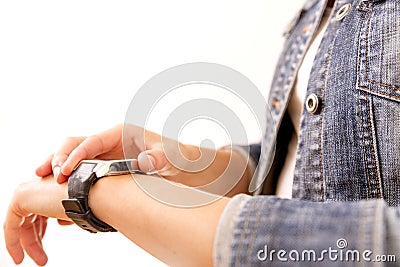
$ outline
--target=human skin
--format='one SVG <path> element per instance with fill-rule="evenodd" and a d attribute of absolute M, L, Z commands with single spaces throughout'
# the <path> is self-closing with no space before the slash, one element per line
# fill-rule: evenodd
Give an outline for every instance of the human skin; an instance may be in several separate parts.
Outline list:
<path fill-rule="evenodd" d="M 86 137 L 71 137 L 67 138 L 54 155 L 50 156 L 42 165 L 37 168 L 36 173 L 38 176 L 45 177 L 53 173 L 59 183 L 62 183 L 66 181 L 76 165 L 83 159 L 123 159 L 128 153 L 130 158 L 137 158 L 140 170 L 144 172 L 156 170 L 160 176 L 171 181 L 194 187 L 206 185 L 225 175 L 224 179 L 230 183 L 233 181 L 234 185 L 227 190 L 218 193 L 233 196 L 239 193 L 248 193 L 248 187 L 251 177 L 246 161 L 240 153 L 234 150 L 220 150 L 204 149 L 200 150 L 198 146 L 183 144 L 171 139 L 163 137 L 155 133 L 134 125 L 127 125 L 119 124 L 101 133 Z M 187 171 L 190 167 L 182 166 L 178 168 L 170 162 L 171 158 L 167 158 L 166 153 L 168 152 L 174 154 L 173 161 L 195 161 L 200 159 L 202 155 L 210 155 L 208 158 L 204 157 L 205 162 L 209 162 L 206 168 L 196 171 Z M 235 167 L 235 171 L 226 172 L 229 164 Z M 123 132 L 125 126 L 125 137 L 123 137 Z M 125 155 L 123 150 L 125 144 Z M 128 131 L 130 135 L 126 134 Z"/>
<path fill-rule="evenodd" d="M 162 203 L 146 194 L 137 184 L 131 175 L 104 177 L 91 188 L 89 196 L 89 204 L 95 216 L 112 226 L 132 241 L 156 257 L 169 265 L 178 266 L 211 266 L 214 237 L 216 229 L 221 213 L 229 201 L 228 197 L 222 197 L 209 204 L 198 207 L 187 208 L 177 207 Z M 68 195 L 66 183 L 58 184 L 52 175 L 44 178 L 38 178 L 20 185 L 16 190 L 9 207 L 4 225 L 4 235 L 7 249 L 16 264 L 21 263 L 24 257 L 24 250 L 39 265 L 45 265 L 48 260 L 41 243 L 47 223 L 47 218 L 55 218 L 67 221 L 71 220 L 65 214 L 61 202 Z M 135 175 L 135 179 L 149 179 L 149 177 L 141 175 Z M 188 189 L 193 191 L 193 195 L 206 193 L 193 189 Z M 109 195 L 113 195 L 114 200 L 110 201 Z M 26 222 L 20 224 L 24 217 Z"/>
<path fill-rule="evenodd" d="M 201 151 L 195 146 L 182 144 L 131 124 L 129 128 L 131 134 L 125 142 L 129 146 L 131 156 L 138 158 L 141 170 L 145 172 L 152 168 L 158 171 L 158 177 L 135 174 L 135 180 L 129 175 L 122 176 L 104 177 L 92 186 L 89 195 L 89 205 L 96 216 L 112 226 L 138 245 L 161 260 L 172 265 L 198 265 L 203 266 L 212 265 L 212 249 L 215 230 L 221 213 L 230 197 L 240 193 L 247 193 L 249 182 L 251 177 L 247 163 L 239 152 L 232 150 Z M 67 198 L 67 180 L 76 165 L 83 159 L 115 159 L 124 158 L 122 137 L 123 125 L 119 125 L 93 136 L 67 138 L 63 145 L 36 170 L 36 175 L 43 177 L 22 184 L 17 188 L 11 202 L 4 226 L 5 238 L 8 251 L 17 264 L 23 260 L 24 250 L 38 265 L 44 265 L 48 260 L 41 245 L 41 241 L 47 224 L 47 218 L 57 218 L 60 224 L 66 225 L 71 223 L 70 219 L 65 215 L 61 200 Z M 191 191 L 180 199 L 185 203 L 190 203 L 191 198 L 210 200 L 200 203 L 210 203 L 200 207 L 182 208 L 164 204 L 145 193 L 136 182 L 141 180 L 152 181 L 156 187 L 164 178 Z M 168 161 L 165 152 L 179 147 L 177 157 L 188 159 L 192 161 L 207 153 L 214 155 L 207 168 L 192 172 L 186 171 L 185 167 L 180 169 Z M 218 180 L 223 182 L 221 192 L 218 187 L 213 187 L 212 194 L 217 189 L 217 196 L 200 190 L 203 185 Z M 166 191 L 166 195 L 175 193 Z M 109 195 L 113 196 L 111 202 Z"/>

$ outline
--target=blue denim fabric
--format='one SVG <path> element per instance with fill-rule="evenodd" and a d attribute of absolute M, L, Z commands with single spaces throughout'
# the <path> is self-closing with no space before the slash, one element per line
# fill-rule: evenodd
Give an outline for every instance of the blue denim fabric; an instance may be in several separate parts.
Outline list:
<path fill-rule="evenodd" d="M 337 0 L 313 65 L 307 90 L 307 95 L 314 93 L 320 100 L 319 112 L 311 113 L 304 109 L 302 116 L 293 187 L 293 200 L 284 200 L 268 196 L 251 197 L 240 195 L 233 198 L 222 215 L 215 242 L 215 262 L 217 266 L 283 266 L 289 263 L 262 261 L 257 260 L 257 254 L 266 244 L 271 249 L 326 249 L 334 246 L 337 239 L 345 237 L 349 249 L 370 250 L 375 254 L 393 254 L 397 256 L 397 267 L 400 263 L 400 166 L 400 63 L 400 0 Z M 313 1 L 307 2 L 289 30 L 283 51 L 277 66 L 269 97 L 269 103 L 274 121 L 268 124 L 277 128 L 267 131 L 264 137 L 267 144 L 277 139 L 275 135 L 281 125 L 299 67 L 318 26 L 326 6 L 327 0 Z M 272 150 L 267 146 L 263 148 L 251 145 L 252 157 L 265 167 L 272 158 Z M 379 264 L 370 262 L 353 262 L 329 261 L 323 263 L 333 266 L 350 266 Z M 337 20 L 335 14 L 346 4 L 351 4 L 349 12 L 343 19 Z M 259 168 L 255 177 L 260 180 L 267 176 L 268 168 Z M 301 262 L 295 263 L 290 266 L 320 266 L 320 263 Z"/>
<path fill-rule="evenodd" d="M 351 202 L 338 202 L 334 203 L 281 199 L 271 196 L 255 196 L 239 195 L 232 199 L 224 211 L 221 220 L 227 222 L 223 227 L 219 227 L 216 237 L 214 262 L 216 266 L 387 266 L 399 266 L 400 237 L 399 230 L 400 210 L 394 207 L 389 208 L 383 200 Z M 395 255 L 397 262 L 386 262 L 386 264 L 378 262 L 372 262 L 377 255 Z M 371 251 L 370 261 L 362 259 L 362 254 L 367 250 Z M 348 256 L 349 251 L 357 251 L 360 258 Z M 279 250 L 283 250 L 287 253 L 280 260 L 277 254 Z M 323 250 L 337 250 L 330 257 L 327 251 L 323 254 Z M 314 257 L 309 258 L 307 251 L 315 251 Z M 300 255 L 297 259 L 295 254 L 290 254 L 294 249 Z M 339 240 L 345 241 L 346 245 L 339 246 Z M 272 249 L 276 251 L 271 256 Z"/>

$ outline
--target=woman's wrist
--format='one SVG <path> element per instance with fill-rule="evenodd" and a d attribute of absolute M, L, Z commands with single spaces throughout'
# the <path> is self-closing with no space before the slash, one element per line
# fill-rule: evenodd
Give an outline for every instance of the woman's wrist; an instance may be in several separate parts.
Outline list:
<path fill-rule="evenodd" d="M 115 215 L 124 203 L 122 196 L 124 192 L 124 187 L 129 186 L 129 182 L 133 182 L 131 175 L 124 175 L 120 176 L 110 176 L 102 178 L 95 183 L 91 188 L 89 192 L 88 201 L 89 206 L 95 216 L 106 223 L 116 228 L 117 223 L 115 219 Z"/>
<path fill-rule="evenodd" d="M 173 177 L 167 177 L 167 179 L 192 187 L 201 187 L 210 184 L 219 179 L 228 179 L 231 181 L 237 181 L 237 185 L 233 187 L 227 196 L 232 196 L 238 193 L 248 193 L 248 187 L 252 176 L 253 168 L 250 161 L 246 159 L 240 151 L 236 151 L 236 149 L 220 149 L 211 151 L 209 148 L 204 154 L 210 154 L 209 159 L 204 159 L 204 161 L 209 163 L 207 167 L 202 169 L 200 167 L 198 171 L 187 171 L 183 170 L 179 172 L 179 174 Z M 195 146 L 185 146 L 186 154 L 189 160 L 195 160 L 199 158 L 201 154 L 200 149 Z M 235 169 L 234 173 L 231 169 Z M 229 178 L 225 177 L 229 174 Z"/>
<path fill-rule="evenodd" d="M 214 201 L 202 206 L 189 208 L 176 207 L 157 200 L 146 193 L 139 187 L 131 175 L 113 176 L 103 178 L 93 185 L 89 193 L 89 205 L 96 217 L 110 225 L 141 247 L 169 265 L 189 265 L 195 262 L 200 266 L 211 265 L 214 235 L 220 216 L 229 199 L 225 198 L 219 198 Z M 135 179 L 152 179 L 156 183 L 158 178 L 149 176 L 135 175 Z M 210 196 L 198 190 L 188 189 L 193 191 L 190 196 L 197 195 Z"/>

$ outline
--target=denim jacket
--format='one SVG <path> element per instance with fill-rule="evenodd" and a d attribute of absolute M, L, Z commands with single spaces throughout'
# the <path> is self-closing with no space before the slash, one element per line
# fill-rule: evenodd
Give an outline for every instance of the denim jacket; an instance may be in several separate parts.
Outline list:
<path fill-rule="evenodd" d="M 302 115 L 293 186 L 293 200 L 286 200 L 271 196 L 252 196 L 238 195 L 231 200 L 222 214 L 215 238 L 214 261 L 216 266 L 321 266 L 321 262 L 328 266 L 351 266 L 400 265 L 400 168 L 400 0 L 336 0 L 335 4 L 311 71 L 307 91 L 306 107 Z M 268 124 L 276 129 L 266 131 L 264 146 L 250 145 L 251 156 L 260 165 L 254 177 L 260 181 L 268 175 L 266 182 L 271 187 L 272 172 L 279 173 L 281 160 L 285 155 L 286 133 L 292 129 L 287 119 L 286 109 L 289 101 L 298 69 L 316 31 L 328 0 L 312 0 L 307 2 L 288 30 L 283 52 L 278 62 L 269 97 L 269 103 L 273 121 Z M 277 140 L 277 148 L 274 156 L 271 144 Z M 362 253 L 370 253 L 369 257 L 363 257 Z M 273 163 L 271 170 L 267 167 Z"/>

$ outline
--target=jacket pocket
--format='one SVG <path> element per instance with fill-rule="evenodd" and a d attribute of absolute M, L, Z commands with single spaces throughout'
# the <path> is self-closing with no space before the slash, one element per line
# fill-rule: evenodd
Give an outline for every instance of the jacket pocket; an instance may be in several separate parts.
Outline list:
<path fill-rule="evenodd" d="M 358 75 L 357 88 L 385 98 L 400 102 L 400 3 L 396 0 L 392 1 L 389 0 L 381 2 L 367 4 L 366 12 L 361 30 L 360 37 L 358 61 Z"/>

